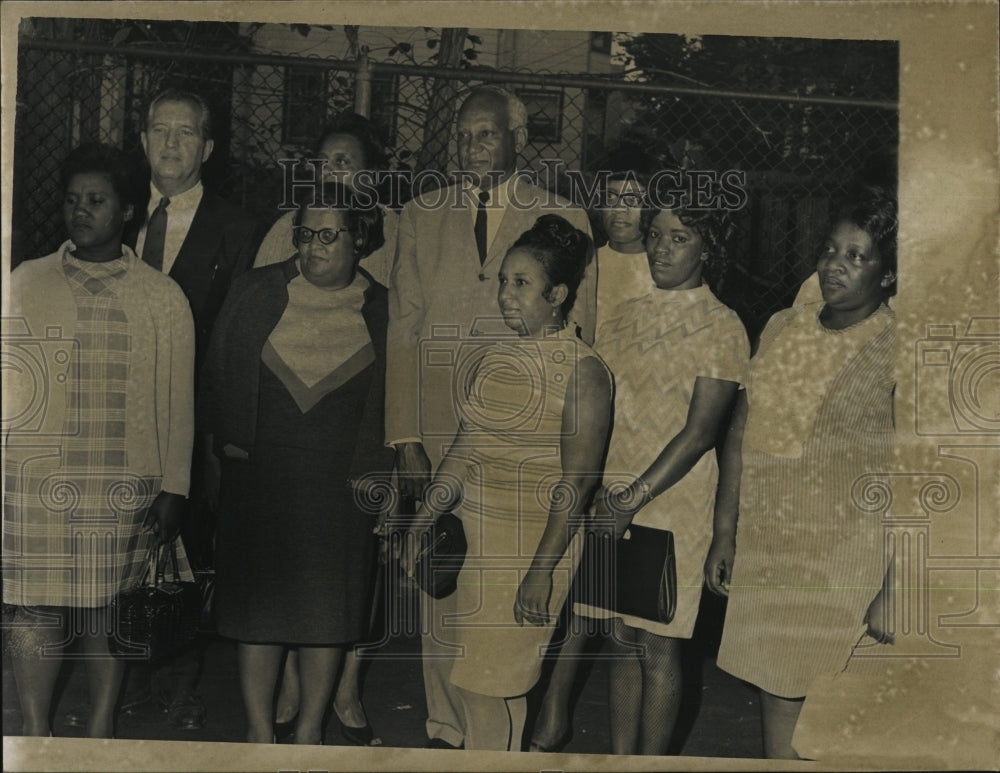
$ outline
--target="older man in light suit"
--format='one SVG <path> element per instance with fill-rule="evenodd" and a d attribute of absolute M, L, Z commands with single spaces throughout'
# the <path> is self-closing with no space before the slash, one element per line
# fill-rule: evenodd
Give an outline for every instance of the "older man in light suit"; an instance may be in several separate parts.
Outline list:
<path fill-rule="evenodd" d="M 386 439 L 396 447 L 400 493 L 419 499 L 459 427 L 455 397 L 475 343 L 512 333 L 501 321 L 497 307 L 498 271 L 509 246 L 543 214 L 558 214 L 589 235 L 587 214 L 567 200 L 529 182 L 526 175 L 517 173 L 517 158 L 527 141 L 526 110 L 518 98 L 503 89 L 489 86 L 474 89 L 460 108 L 457 125 L 458 160 L 462 174 L 455 185 L 415 197 L 404 209 L 400 219 L 396 257 L 390 283 L 386 423 Z M 453 748 L 464 744 L 464 724 L 460 702 L 449 678 L 454 650 L 440 621 L 454 606 L 454 596 L 434 602 L 427 596 L 422 607 L 433 618 L 422 622 L 423 671 L 428 708 L 427 733 L 430 747 Z M 596 306 L 596 266 L 592 261 L 569 318 L 583 340 L 592 344 Z"/>

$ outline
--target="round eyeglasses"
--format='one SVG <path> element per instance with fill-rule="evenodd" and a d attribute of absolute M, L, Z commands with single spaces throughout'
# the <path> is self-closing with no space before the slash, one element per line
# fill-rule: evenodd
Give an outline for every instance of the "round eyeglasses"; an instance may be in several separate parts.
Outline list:
<path fill-rule="evenodd" d="M 614 208 L 619 207 L 631 209 L 637 209 L 642 208 L 645 198 L 644 194 L 635 192 L 628 192 L 616 193 L 608 191 L 604 195 L 601 203 L 604 208 Z"/>
<path fill-rule="evenodd" d="M 293 227 L 293 233 L 298 243 L 306 244 L 311 242 L 315 235 L 323 245 L 329 245 L 335 243 L 341 233 L 348 232 L 347 228 L 314 230 L 302 225 Z"/>

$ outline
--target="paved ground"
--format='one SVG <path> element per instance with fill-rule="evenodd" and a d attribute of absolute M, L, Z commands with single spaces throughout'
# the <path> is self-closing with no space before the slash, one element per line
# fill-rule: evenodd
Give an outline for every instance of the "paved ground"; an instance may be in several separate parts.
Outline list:
<path fill-rule="evenodd" d="M 681 755 L 707 757 L 760 758 L 759 715 L 755 691 L 716 668 L 714 662 L 723 609 L 720 600 L 705 596 L 699 626 L 685 653 L 685 697 L 675 741 Z M 371 722 L 385 746 L 422 747 L 425 742 L 424 723 L 426 719 L 420 663 L 414 655 L 420 647 L 416 637 L 400 636 L 387 641 L 367 670 L 363 699 Z M 177 740 L 207 742 L 239 742 L 244 738 L 245 726 L 233 643 L 217 638 L 208 643 L 200 687 L 209 713 L 205 729 L 198 731 L 173 730 L 157 706 L 150 704 L 119 718 L 118 739 Z M 610 752 L 607 698 L 608 666 L 606 659 L 593 659 L 580 668 L 573 721 L 574 735 L 564 751 L 569 753 L 606 754 Z M 55 736 L 82 737 L 82 729 L 66 726 L 62 715 L 66 708 L 87 699 L 82 664 L 75 663 L 65 669 L 55 714 Z M 9 661 L 4 657 L 3 704 L 4 735 L 17 735 L 20 727 L 20 716 Z M 334 717 L 326 729 L 326 744 L 342 744 Z"/>

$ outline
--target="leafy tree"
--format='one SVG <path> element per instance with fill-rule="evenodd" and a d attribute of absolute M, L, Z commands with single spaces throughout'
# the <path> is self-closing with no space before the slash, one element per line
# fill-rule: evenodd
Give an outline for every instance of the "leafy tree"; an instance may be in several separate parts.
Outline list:
<path fill-rule="evenodd" d="M 892 101 L 898 98 L 898 45 L 891 41 L 852 41 L 794 38 L 767 38 L 641 34 L 622 38 L 626 71 L 633 79 L 680 87 L 810 97 L 832 97 Z M 677 97 L 668 94 L 642 98 L 626 138 L 642 143 L 667 143 L 673 156 L 683 165 L 706 165 L 754 170 L 828 171 L 842 164 L 845 157 L 864 155 L 865 133 L 885 132 L 884 125 L 859 126 L 859 113 L 848 109 L 794 101 L 787 102 L 690 96 Z M 875 137 L 875 146 L 895 142 L 894 127 L 890 136 Z"/>

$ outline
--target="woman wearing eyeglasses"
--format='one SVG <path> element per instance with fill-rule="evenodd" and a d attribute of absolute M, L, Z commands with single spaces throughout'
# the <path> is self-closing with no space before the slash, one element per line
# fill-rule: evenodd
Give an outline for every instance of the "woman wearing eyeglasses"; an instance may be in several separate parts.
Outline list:
<path fill-rule="evenodd" d="M 391 471 L 393 454 L 383 444 L 384 353 L 387 318 L 386 291 L 357 262 L 383 244 L 381 213 L 377 207 L 361 208 L 350 190 L 336 182 L 323 186 L 323 207 L 300 207 L 293 229 L 297 253 L 287 261 L 251 271 L 233 285 L 214 330 L 203 377 L 201 396 L 216 456 L 221 460 L 220 520 L 217 541 L 217 622 L 219 633 L 238 641 L 238 660 L 250 742 L 272 742 L 274 691 L 286 647 L 299 648 L 300 702 L 295 729 L 295 743 L 321 744 L 323 720 L 345 647 L 365 637 L 369 621 L 374 547 L 373 523 L 356 506 L 351 485 L 371 471 Z"/>

